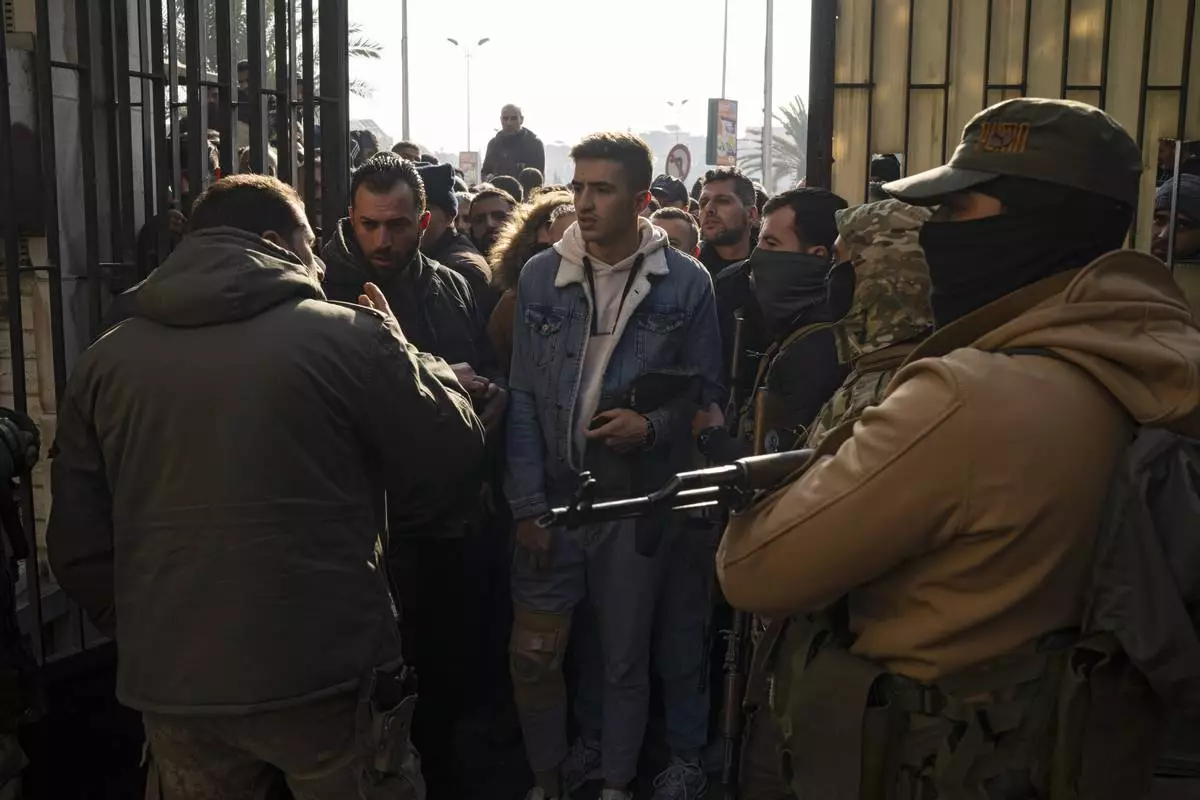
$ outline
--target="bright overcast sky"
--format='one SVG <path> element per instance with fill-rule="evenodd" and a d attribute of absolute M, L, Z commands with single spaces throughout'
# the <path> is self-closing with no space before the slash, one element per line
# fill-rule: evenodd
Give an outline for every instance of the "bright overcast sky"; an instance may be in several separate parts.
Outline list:
<path fill-rule="evenodd" d="M 510 101 L 522 106 L 526 125 L 546 143 L 572 143 L 590 132 L 608 129 L 661 130 L 678 121 L 666 101 L 689 100 L 678 120 L 685 132 L 704 134 L 708 99 L 720 95 L 723 0 L 603 0 L 585 3 L 580 0 L 409 0 L 410 137 L 432 151 L 456 152 L 466 148 L 465 58 L 446 38 L 473 43 L 486 36 L 491 39 L 471 58 L 472 148 L 480 151 L 498 128 L 500 107 Z M 349 16 L 385 47 L 381 61 L 352 61 L 350 76 L 368 81 L 375 89 L 372 98 L 352 100 L 351 118 L 375 120 L 395 141 L 401 139 L 401 0 L 350 0 Z M 730 0 L 727 97 L 739 101 L 739 134 L 762 121 L 766 0 Z M 780 0 L 775 3 L 774 70 L 774 106 L 782 105 L 796 95 L 807 98 L 810 0 Z"/>

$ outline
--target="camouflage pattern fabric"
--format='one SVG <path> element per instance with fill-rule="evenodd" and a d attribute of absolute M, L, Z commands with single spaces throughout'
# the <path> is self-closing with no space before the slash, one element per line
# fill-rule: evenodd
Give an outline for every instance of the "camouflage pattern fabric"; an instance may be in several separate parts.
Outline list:
<path fill-rule="evenodd" d="M 841 241 L 849 251 L 855 274 L 855 288 L 851 310 L 835 329 L 839 358 L 844 363 L 852 363 L 862 356 L 923 334 L 934 323 L 929 302 L 930 283 L 927 264 L 918 240 L 919 229 L 930 216 L 929 209 L 915 207 L 896 200 L 887 200 L 849 208 L 835 213 Z"/>
<path fill-rule="evenodd" d="M 809 429 L 806 446 L 815 448 L 828 433 L 841 424 L 857 419 L 865 409 L 880 402 L 892 377 L 908 351 L 894 353 L 893 358 L 883 352 L 901 343 L 917 341 L 929 332 L 934 321 L 928 299 L 930 287 L 927 264 L 918 240 L 920 227 L 930 216 L 928 209 L 911 206 L 895 199 L 848 208 L 836 214 L 840 235 L 855 270 L 855 289 L 851 309 L 833 330 L 840 360 L 855 365 L 848 378 L 823 407 Z"/>
<path fill-rule="evenodd" d="M 825 404 L 811 425 L 804 446 L 814 449 L 835 427 L 857 420 L 867 408 L 878 404 L 883 400 L 887 387 L 907 352 L 907 348 L 898 357 L 871 369 L 852 371 L 843 384 Z"/>

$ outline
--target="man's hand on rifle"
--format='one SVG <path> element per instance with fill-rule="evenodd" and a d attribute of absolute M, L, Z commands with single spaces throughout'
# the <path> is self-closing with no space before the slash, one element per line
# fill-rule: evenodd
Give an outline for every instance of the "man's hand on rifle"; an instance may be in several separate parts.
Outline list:
<path fill-rule="evenodd" d="M 534 517 L 517 522 L 515 536 L 517 548 L 524 551 L 529 559 L 534 571 L 543 571 L 549 567 L 552 548 L 552 533 L 550 529 L 540 527 Z"/>
<path fill-rule="evenodd" d="M 590 429 L 583 434 L 590 441 L 600 440 L 607 446 L 619 453 L 624 454 L 636 451 L 644 447 L 648 439 L 650 428 L 647 418 L 633 410 L 627 409 L 614 409 L 601 412 L 594 417 Z"/>

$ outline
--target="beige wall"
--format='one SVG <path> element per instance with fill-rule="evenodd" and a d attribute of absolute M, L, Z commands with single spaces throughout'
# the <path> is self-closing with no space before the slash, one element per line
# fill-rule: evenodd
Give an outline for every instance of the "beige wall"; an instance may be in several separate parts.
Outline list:
<path fill-rule="evenodd" d="M 864 201 L 869 159 L 873 153 L 902 153 L 908 175 L 945 162 L 968 119 L 985 106 L 1023 93 L 1018 89 L 987 89 L 987 85 L 1027 83 L 1027 95 L 1074 99 L 1102 106 L 1113 115 L 1142 143 L 1145 167 L 1134 244 L 1148 250 L 1158 137 L 1200 139 L 1200 9 L 1192 31 L 1186 30 L 1189 0 L 1120 0 L 1112 3 L 1112 20 L 1105 22 L 1106 0 L 1072 0 L 1070 20 L 1065 19 L 1066 0 L 934 0 L 841 0 L 837 36 L 833 189 L 853 203 Z M 1178 86 L 1183 82 L 1185 41 L 1193 39 L 1189 94 L 1185 102 L 1179 89 L 1145 92 L 1144 86 Z M 1067 85 L 1107 85 L 1104 98 L 1098 89 L 1064 90 L 1064 59 Z M 948 88 L 911 88 L 922 84 L 948 84 Z M 1029 12 L 1028 63 L 1026 67 L 1026 16 Z M 913 24 L 910 49 L 909 20 L 911 9 Z M 1186 106 L 1186 120 L 1180 121 L 1180 109 Z"/>

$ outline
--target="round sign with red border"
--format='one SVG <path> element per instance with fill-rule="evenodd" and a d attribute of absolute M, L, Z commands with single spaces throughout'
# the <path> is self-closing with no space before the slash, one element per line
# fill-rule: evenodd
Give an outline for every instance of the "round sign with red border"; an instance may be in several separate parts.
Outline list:
<path fill-rule="evenodd" d="M 690 152 L 685 144 L 675 144 L 668 153 L 664 172 L 668 175 L 683 181 L 687 179 L 692 164 Z"/>

